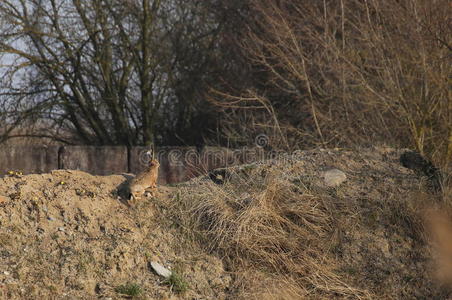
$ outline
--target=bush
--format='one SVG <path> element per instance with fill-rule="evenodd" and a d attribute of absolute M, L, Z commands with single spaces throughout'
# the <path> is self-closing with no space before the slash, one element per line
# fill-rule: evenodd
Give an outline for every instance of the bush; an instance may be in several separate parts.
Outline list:
<path fill-rule="evenodd" d="M 239 96 L 229 96 L 219 93 L 220 103 L 229 113 L 225 131 L 234 140 L 241 136 L 244 141 L 263 132 L 272 137 L 271 141 L 275 147 L 345 146 L 384 143 L 393 146 L 410 147 L 440 163 L 449 163 L 452 158 L 452 101 L 449 89 L 452 66 L 448 61 L 452 47 L 447 26 L 451 8 L 446 0 L 418 0 L 406 2 L 394 0 L 344 1 L 266 1 L 250 0 L 251 14 L 241 45 L 256 71 L 255 83 L 242 90 Z"/>

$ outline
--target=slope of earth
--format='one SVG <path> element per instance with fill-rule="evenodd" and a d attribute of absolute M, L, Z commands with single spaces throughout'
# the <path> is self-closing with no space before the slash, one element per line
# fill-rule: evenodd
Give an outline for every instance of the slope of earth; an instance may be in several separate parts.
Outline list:
<path fill-rule="evenodd" d="M 450 215 L 444 215 L 445 221 L 434 231 L 440 233 L 441 251 L 431 246 L 434 241 L 431 232 L 426 230 L 426 222 L 436 218 L 451 202 L 451 193 L 433 194 L 428 191 L 426 179 L 401 166 L 399 158 L 402 151 L 386 148 L 351 150 L 346 149 L 302 151 L 289 155 L 282 154 L 276 159 L 216 171 L 208 178 L 198 178 L 182 186 L 174 205 L 186 213 L 178 213 L 184 226 L 195 230 L 205 245 L 222 257 L 229 270 L 235 274 L 231 291 L 236 298 L 247 299 L 451 299 L 450 281 L 439 281 L 439 269 L 448 269 L 444 275 L 451 277 L 452 263 L 445 265 L 445 261 L 452 262 L 452 228 Z M 326 184 L 325 171 L 337 169 L 345 173 L 347 181 L 333 188 Z"/>
<path fill-rule="evenodd" d="M 449 299 L 451 289 L 438 283 L 435 277 L 436 268 L 423 220 L 425 210 L 436 205 L 441 197 L 424 192 L 425 179 L 399 164 L 400 151 L 382 148 L 355 150 L 316 150 L 300 152 L 257 163 L 219 170 L 208 176 L 173 186 L 161 186 L 156 197 L 144 199 L 132 208 L 119 197 L 127 180 L 125 176 L 93 176 L 82 172 L 61 170 L 39 175 L 15 175 L 0 179 L 0 298 L 11 299 L 120 299 L 124 297 L 139 299 Z M 334 188 L 327 186 L 324 179 L 325 171 L 335 168 L 344 171 L 347 180 Z M 150 262 L 158 262 L 178 275 L 168 281 L 153 272 Z"/>
<path fill-rule="evenodd" d="M 0 195 L 8 196 L 0 209 L 0 298 L 12 299 L 114 299 L 121 296 L 119 287 L 133 287 L 131 293 L 145 299 L 170 299 L 172 287 L 150 269 L 150 261 L 156 261 L 169 268 L 181 268 L 189 288 L 183 297 L 209 299 L 222 299 L 229 280 L 220 260 L 204 253 L 194 244 L 187 245 L 175 236 L 175 231 L 167 221 L 163 219 L 151 201 L 146 200 L 132 208 L 119 201 L 117 195 L 118 188 L 127 180 L 124 176 L 95 177 L 82 172 L 60 170 L 49 174 L 7 177 L 0 180 Z M 167 198 L 172 189 L 161 187 L 158 197 Z"/>

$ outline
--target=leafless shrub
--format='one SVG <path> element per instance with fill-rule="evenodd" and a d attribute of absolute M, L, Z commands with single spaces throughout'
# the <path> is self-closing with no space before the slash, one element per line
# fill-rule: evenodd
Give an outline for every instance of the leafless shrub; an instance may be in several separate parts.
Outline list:
<path fill-rule="evenodd" d="M 343 1 L 293 1 L 283 0 L 262 2 L 251 0 L 250 5 L 253 17 L 247 24 L 245 36 L 240 43 L 254 69 L 257 78 L 252 92 L 248 89 L 235 98 L 219 97 L 224 107 L 230 106 L 242 119 L 240 126 L 249 125 L 249 131 L 262 132 L 269 123 L 261 120 L 275 120 L 270 123 L 283 129 L 284 134 L 277 132 L 292 144 L 304 146 L 320 145 L 325 146 L 368 144 L 379 142 L 399 146 L 410 146 L 440 162 L 445 163 L 452 158 L 452 105 L 448 79 L 452 71 L 450 25 L 451 5 L 445 0 L 387 1 L 361 0 Z M 252 109 L 256 103 L 266 103 L 266 111 L 259 106 Z M 249 105 L 251 99 L 255 99 L 253 105 Z"/>

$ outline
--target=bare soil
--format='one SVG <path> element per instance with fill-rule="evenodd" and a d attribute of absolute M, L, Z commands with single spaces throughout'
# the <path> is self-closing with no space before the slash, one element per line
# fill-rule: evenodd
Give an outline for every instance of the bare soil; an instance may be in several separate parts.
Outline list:
<path fill-rule="evenodd" d="M 123 176 L 96 177 L 79 171 L 55 171 L 50 174 L 6 177 L 0 181 L 0 194 L 11 199 L 0 207 L 0 291 L 5 299 L 76 299 L 121 298 L 114 289 L 121 285 L 132 283 L 139 285 L 144 292 L 140 295 L 146 299 L 166 299 L 172 296 L 171 287 L 164 283 L 162 278 L 152 272 L 149 265 L 152 259 L 169 268 L 180 268 L 191 289 L 183 296 L 189 298 L 216 299 L 224 298 L 225 290 L 231 278 L 224 270 L 220 259 L 204 253 L 193 244 L 189 245 L 175 237 L 176 231 L 169 222 L 163 218 L 151 201 L 147 199 L 135 207 L 129 207 L 118 199 L 117 190 L 127 179 Z M 173 189 L 161 186 L 158 197 L 170 198 Z"/>
<path fill-rule="evenodd" d="M 358 150 L 320 150 L 306 151 L 278 159 L 229 169 L 226 182 L 215 183 L 206 176 L 176 186 L 161 186 L 156 196 L 144 199 L 134 207 L 122 199 L 124 186 L 130 178 L 126 175 L 94 176 L 80 171 L 60 170 L 45 174 L 6 176 L 0 180 L 0 298 L 7 299 L 120 299 L 127 296 L 118 292 L 119 285 L 136 284 L 141 290 L 135 299 L 301 299 L 450 299 L 450 288 L 436 280 L 431 248 L 424 229 L 422 211 L 440 201 L 439 196 L 428 194 L 424 188 L 426 180 L 400 165 L 398 159 L 401 151 L 386 148 Z M 229 214 L 228 222 L 235 222 L 245 215 L 260 210 L 259 204 L 252 205 L 260 190 L 276 178 L 299 188 L 300 199 L 290 198 L 290 203 L 310 200 L 312 211 L 322 207 L 322 221 L 310 221 L 310 216 L 285 216 L 298 231 L 285 232 L 288 243 L 282 248 L 293 265 L 300 261 L 316 262 L 312 270 L 279 268 L 258 259 L 269 256 L 248 253 L 258 242 L 263 252 L 268 248 L 250 234 L 247 243 L 252 243 L 248 250 L 241 247 L 239 238 L 235 239 L 234 233 L 222 232 L 221 241 L 212 228 L 217 220 L 205 218 L 202 203 L 208 203 L 212 212 L 218 207 Z M 155 274 L 150 267 L 150 261 L 156 261 L 178 274 L 188 286 L 187 291 L 178 292 L 177 287 Z M 346 173 L 347 181 L 337 188 L 326 187 L 321 172 L 336 167 Z M 303 242 L 303 237 L 292 236 L 297 232 L 308 232 L 310 238 L 302 249 L 295 245 Z M 289 207 L 285 199 L 272 197 L 276 202 Z M 297 290 L 285 290 L 285 283 Z"/>

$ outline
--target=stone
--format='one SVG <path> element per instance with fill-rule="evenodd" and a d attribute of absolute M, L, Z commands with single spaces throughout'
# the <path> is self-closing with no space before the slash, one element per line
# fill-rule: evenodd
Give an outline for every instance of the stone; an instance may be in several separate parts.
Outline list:
<path fill-rule="evenodd" d="M 163 277 L 167 279 L 172 275 L 172 272 L 157 262 L 153 261 L 150 264 L 152 268 L 158 275 Z"/>
<path fill-rule="evenodd" d="M 0 195 L 0 206 L 6 205 L 10 200 L 10 198 L 5 196 Z"/>
<path fill-rule="evenodd" d="M 347 180 L 347 178 L 346 174 L 342 171 L 337 169 L 331 169 L 325 172 L 324 171 L 324 176 L 325 184 L 329 187 L 336 187 L 340 185 Z"/>

